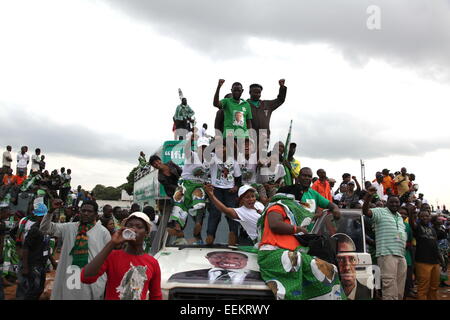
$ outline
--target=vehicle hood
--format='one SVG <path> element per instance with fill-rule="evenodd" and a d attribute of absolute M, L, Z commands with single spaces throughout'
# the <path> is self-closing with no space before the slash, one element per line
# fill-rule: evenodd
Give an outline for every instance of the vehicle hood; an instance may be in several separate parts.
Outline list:
<path fill-rule="evenodd" d="M 188 248 L 180 249 L 175 247 L 173 248 L 165 248 L 158 252 L 154 257 L 158 260 L 161 271 L 161 285 L 162 289 L 170 289 L 176 287 L 196 287 L 244 289 L 254 289 L 267 290 L 268 288 L 260 277 L 256 254 L 252 253 L 220 248 Z M 235 264 L 225 264 L 225 269 L 229 266 L 233 276 L 229 283 L 225 283 L 222 281 L 214 281 L 214 277 L 211 273 L 222 268 L 212 265 L 206 257 L 209 252 L 234 253 L 239 253 L 247 256 L 246 263 L 242 263 L 240 268 L 233 268 Z"/>

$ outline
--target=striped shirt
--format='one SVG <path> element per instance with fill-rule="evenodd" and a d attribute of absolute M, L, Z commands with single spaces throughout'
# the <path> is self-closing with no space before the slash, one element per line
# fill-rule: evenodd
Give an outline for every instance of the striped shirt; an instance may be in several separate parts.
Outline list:
<path fill-rule="evenodd" d="M 371 221 L 374 225 L 376 242 L 376 257 L 390 255 L 405 256 L 405 250 L 407 237 L 406 230 L 402 217 L 399 213 L 392 214 L 388 208 L 372 208 L 372 217 Z"/>

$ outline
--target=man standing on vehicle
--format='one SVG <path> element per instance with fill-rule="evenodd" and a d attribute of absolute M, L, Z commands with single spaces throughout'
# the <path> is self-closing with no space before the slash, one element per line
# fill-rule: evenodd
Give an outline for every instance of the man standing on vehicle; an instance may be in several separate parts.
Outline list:
<path fill-rule="evenodd" d="M 382 285 L 382 300 L 403 300 L 407 269 L 407 265 L 405 257 L 405 252 L 407 236 L 406 228 L 401 215 L 397 212 L 400 206 L 400 201 L 398 197 L 392 196 L 388 199 L 386 208 L 375 208 L 369 209 L 370 203 L 377 190 L 373 186 L 368 189 L 368 193 L 365 196 L 362 211 L 364 215 L 370 218 L 375 228 L 376 250 L 376 255 L 379 268 L 380 266 Z"/>
<path fill-rule="evenodd" d="M 251 120 L 252 128 L 255 129 L 258 136 L 257 142 L 257 146 L 259 149 L 259 136 L 260 130 L 266 130 L 266 134 L 265 138 L 267 139 L 265 147 L 268 147 L 269 143 L 270 135 L 270 121 L 272 113 L 275 110 L 283 104 L 285 100 L 286 96 L 287 88 L 285 85 L 285 79 L 279 79 L 279 93 L 276 99 L 272 100 L 262 100 L 260 99 L 263 88 L 260 84 L 254 84 L 250 85 L 249 91 L 250 95 L 250 99 L 247 99 L 251 107 L 251 112 L 253 116 Z"/>
<path fill-rule="evenodd" d="M 181 104 L 177 106 L 175 114 L 173 118 L 177 132 L 176 130 L 176 137 L 177 137 L 182 135 L 177 131 L 180 129 L 184 129 L 188 131 L 190 131 L 190 123 L 195 121 L 193 119 L 195 113 L 194 112 L 187 103 L 187 99 L 186 98 L 182 98 L 182 100 Z M 179 140 L 182 140 L 182 136 L 181 139 Z"/>
<path fill-rule="evenodd" d="M 220 90 L 225 80 L 219 79 L 214 97 L 213 104 L 216 107 L 224 110 L 224 128 L 223 137 L 232 136 L 235 138 L 244 138 L 249 136 L 248 129 L 252 128 L 252 122 L 251 124 L 252 116 L 251 109 L 249 103 L 241 98 L 243 91 L 242 84 L 238 82 L 233 83 L 231 89 L 232 97 L 219 100 L 219 96 Z"/>

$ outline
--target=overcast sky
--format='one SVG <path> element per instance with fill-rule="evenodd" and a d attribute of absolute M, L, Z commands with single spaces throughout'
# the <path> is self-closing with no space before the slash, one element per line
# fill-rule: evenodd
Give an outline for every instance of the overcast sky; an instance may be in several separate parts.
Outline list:
<path fill-rule="evenodd" d="M 177 89 L 181 87 L 200 124 L 206 122 L 212 128 L 216 109 L 211 105 L 218 78 L 226 79 L 221 95 L 228 93 L 233 82 L 240 81 L 244 86 L 244 98 L 248 98 L 248 86 L 255 82 L 263 85 L 262 99 L 272 99 L 277 95 L 279 78 L 285 78 L 288 89 L 286 103 L 273 114 L 271 123 L 273 140 L 285 140 L 289 121 L 293 120 L 293 139 L 298 145 L 296 157 L 315 171 L 323 167 L 330 176 L 340 181 L 342 173 L 347 172 L 360 177 L 359 159 L 365 159 L 367 178 L 373 178 L 376 171 L 386 168 L 396 171 L 403 166 L 416 175 L 420 190 L 431 203 L 450 203 L 449 182 L 450 136 L 447 126 L 450 76 L 450 0 L 344 1 L 233 0 L 229 1 L 173 0 L 156 1 L 134 0 L 39 0 L 0 0 L 0 146 L 12 145 L 14 155 L 21 145 L 43 149 L 49 168 L 70 167 L 73 172 L 73 186 L 80 184 L 89 189 L 98 184 L 118 186 L 123 183 L 142 149 L 149 157 L 164 140 L 171 139 L 172 116 L 179 101 Z M 380 29 L 370 30 L 367 21 L 378 23 Z"/>

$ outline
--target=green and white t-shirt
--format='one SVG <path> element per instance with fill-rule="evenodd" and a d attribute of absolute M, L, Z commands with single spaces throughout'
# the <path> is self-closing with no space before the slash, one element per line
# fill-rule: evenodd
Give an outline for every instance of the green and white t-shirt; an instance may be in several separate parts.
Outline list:
<path fill-rule="evenodd" d="M 304 193 L 301 199 L 301 201 L 306 203 L 310 206 L 304 208 L 311 212 L 315 213 L 317 207 L 322 208 L 324 209 L 328 207 L 330 202 L 316 191 L 310 188 L 309 188 L 307 192 Z"/>
<path fill-rule="evenodd" d="M 246 101 L 242 99 L 239 101 L 237 101 L 233 98 L 225 98 L 220 101 L 224 112 L 224 128 L 223 137 L 227 137 L 227 129 L 233 132 L 235 137 L 248 137 L 247 119 L 248 120 L 252 119 L 252 116 L 250 104 Z"/>
<path fill-rule="evenodd" d="M 407 237 L 406 228 L 401 215 L 397 213 L 393 214 L 388 208 L 371 208 L 372 216 L 371 222 L 372 222 L 375 228 L 376 250 L 376 257 L 390 255 L 405 256 L 405 250 Z"/>

